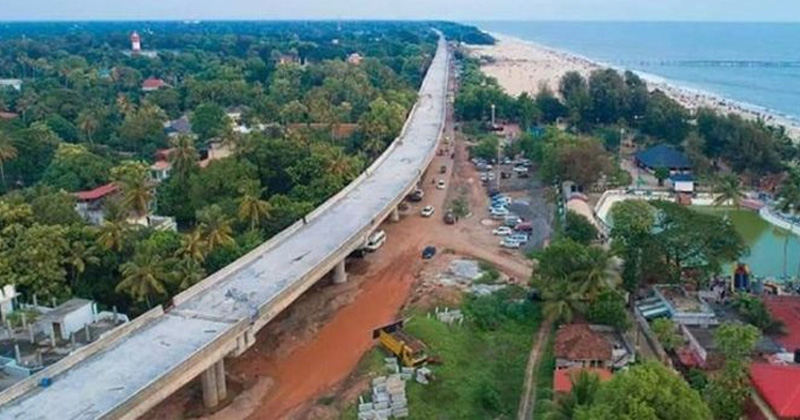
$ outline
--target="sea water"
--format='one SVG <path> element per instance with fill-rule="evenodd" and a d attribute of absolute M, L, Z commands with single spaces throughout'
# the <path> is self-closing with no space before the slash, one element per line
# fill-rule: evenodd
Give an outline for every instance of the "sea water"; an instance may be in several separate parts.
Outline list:
<path fill-rule="evenodd" d="M 772 113 L 800 120 L 800 23 L 709 23 L 603 22 L 473 22 L 476 26 L 487 31 L 508 35 L 577 54 L 602 63 L 659 76 L 676 85 L 709 92 L 736 101 L 762 108 Z"/>

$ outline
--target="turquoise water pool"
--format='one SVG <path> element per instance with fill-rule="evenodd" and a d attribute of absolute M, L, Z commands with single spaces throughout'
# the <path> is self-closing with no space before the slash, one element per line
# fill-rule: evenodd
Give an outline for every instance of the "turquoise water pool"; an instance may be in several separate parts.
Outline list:
<path fill-rule="evenodd" d="M 741 259 L 747 263 L 754 274 L 759 276 L 782 277 L 785 273 L 789 276 L 800 276 L 800 237 L 785 230 L 776 227 L 761 218 L 757 213 L 746 210 L 729 210 L 728 214 L 736 229 L 742 236 L 750 249 L 750 253 Z M 724 215 L 726 210 L 703 207 L 695 207 L 699 211 L 716 214 Z"/>

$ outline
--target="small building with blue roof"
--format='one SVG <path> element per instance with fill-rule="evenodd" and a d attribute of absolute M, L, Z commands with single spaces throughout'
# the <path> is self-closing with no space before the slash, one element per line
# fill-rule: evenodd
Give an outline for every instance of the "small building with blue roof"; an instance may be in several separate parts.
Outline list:
<path fill-rule="evenodd" d="M 654 171 L 660 168 L 665 168 L 672 172 L 680 172 L 690 170 L 692 167 L 687 157 L 681 152 L 670 146 L 663 144 L 659 144 L 645 150 L 637 152 L 635 156 L 635 160 L 637 165 L 650 171 Z"/>

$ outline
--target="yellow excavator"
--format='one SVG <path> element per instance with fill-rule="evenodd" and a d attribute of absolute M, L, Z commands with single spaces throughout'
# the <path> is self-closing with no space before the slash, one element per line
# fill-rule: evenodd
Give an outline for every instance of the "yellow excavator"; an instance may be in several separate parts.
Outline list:
<path fill-rule="evenodd" d="M 381 345 L 398 358 L 402 365 L 408 367 L 416 367 L 428 362 L 435 362 L 426 355 L 426 347 L 421 341 L 413 337 L 404 331 L 403 326 L 406 320 L 401 320 L 373 330 L 373 339 L 378 339 Z"/>

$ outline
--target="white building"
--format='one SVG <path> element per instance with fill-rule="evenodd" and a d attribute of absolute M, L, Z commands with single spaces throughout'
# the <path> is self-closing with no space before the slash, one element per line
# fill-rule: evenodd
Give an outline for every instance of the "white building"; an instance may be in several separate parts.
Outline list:
<path fill-rule="evenodd" d="M 24 82 L 20 79 L 0 79 L 0 87 L 5 88 L 11 88 L 17 91 L 20 91 Z"/>
<path fill-rule="evenodd" d="M 14 311 L 14 300 L 18 295 L 15 289 L 15 285 L 5 285 L 0 291 L 0 317 L 4 322 L 6 319 L 6 317 Z"/>
<path fill-rule="evenodd" d="M 693 193 L 695 188 L 693 176 L 691 174 L 679 173 L 670 176 L 669 181 L 672 187 L 673 191 L 680 193 Z"/>
<path fill-rule="evenodd" d="M 87 325 L 93 323 L 96 310 L 95 304 L 91 301 L 77 298 L 73 298 L 49 311 L 40 317 L 38 323 L 44 327 L 46 331 L 55 335 L 56 340 L 67 340 L 73 333 L 82 329 Z"/>

